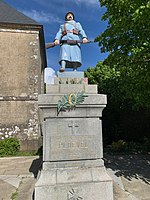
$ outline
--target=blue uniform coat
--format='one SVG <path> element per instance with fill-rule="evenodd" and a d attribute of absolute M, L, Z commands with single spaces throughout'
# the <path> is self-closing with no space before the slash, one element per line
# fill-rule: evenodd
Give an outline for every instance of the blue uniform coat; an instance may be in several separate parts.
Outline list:
<path fill-rule="evenodd" d="M 87 37 L 80 23 L 78 21 L 77 23 L 73 20 L 69 21 L 67 21 L 65 22 L 65 26 L 64 28 L 64 24 L 60 26 L 60 28 L 57 34 L 56 35 L 55 39 L 62 40 L 80 40 L 85 37 Z M 66 61 L 66 67 L 69 68 L 80 67 L 81 65 L 81 55 L 80 44 L 74 45 L 66 44 L 62 44 L 60 47 L 60 57 L 59 61 L 60 65 L 62 60 Z M 72 30 L 76 28 L 79 32 L 79 35 L 73 34 Z M 66 26 L 66 28 L 67 34 L 63 36 L 62 34 L 65 29 Z"/>

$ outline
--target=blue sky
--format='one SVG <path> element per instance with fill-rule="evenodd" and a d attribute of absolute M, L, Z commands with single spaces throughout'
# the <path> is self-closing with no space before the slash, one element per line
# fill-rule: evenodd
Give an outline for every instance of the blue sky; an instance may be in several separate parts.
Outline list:
<path fill-rule="evenodd" d="M 60 24 L 64 23 L 64 16 L 68 11 L 72 11 L 75 15 L 75 21 L 80 22 L 87 35 L 90 40 L 94 40 L 99 34 L 105 30 L 107 26 L 107 22 L 101 21 L 102 16 L 105 11 L 105 8 L 101 8 L 98 0 L 23 0 L 5 0 L 5 2 L 15 8 L 44 26 L 45 42 L 52 42 L 60 26 Z M 82 65 L 79 70 L 85 70 L 89 67 L 93 67 L 100 61 L 107 57 L 107 54 L 100 53 L 100 49 L 97 43 L 92 43 L 88 44 L 81 45 L 82 53 Z M 56 72 L 59 68 L 58 60 L 59 58 L 59 46 L 46 50 L 48 67 L 52 67 Z"/>

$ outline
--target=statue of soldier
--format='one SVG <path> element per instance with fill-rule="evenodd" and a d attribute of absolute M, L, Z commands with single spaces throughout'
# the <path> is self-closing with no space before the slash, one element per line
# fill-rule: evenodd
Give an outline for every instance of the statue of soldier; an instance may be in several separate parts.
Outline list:
<path fill-rule="evenodd" d="M 80 23 L 74 21 L 74 15 L 72 12 L 68 12 L 65 16 L 65 23 L 61 25 L 59 30 L 57 34 L 56 35 L 54 42 L 55 45 L 59 45 L 60 43 L 60 58 L 59 62 L 60 66 L 61 66 L 59 71 L 62 72 L 66 71 L 65 70 L 65 68 L 73 68 L 74 71 L 76 71 L 79 66 L 80 68 L 81 64 L 81 54 L 80 45 L 79 43 L 69 44 L 68 45 L 67 40 L 72 40 L 76 41 L 82 39 L 83 44 L 88 42 L 88 39 Z M 62 41 L 61 43 L 59 42 Z"/>

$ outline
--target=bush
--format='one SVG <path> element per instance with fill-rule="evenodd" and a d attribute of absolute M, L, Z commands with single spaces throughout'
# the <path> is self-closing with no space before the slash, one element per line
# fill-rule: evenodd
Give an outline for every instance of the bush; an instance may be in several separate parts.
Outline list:
<path fill-rule="evenodd" d="M 128 144 L 123 140 L 119 140 L 116 142 L 112 142 L 112 144 L 111 148 L 113 152 L 126 152 L 128 148 Z"/>
<path fill-rule="evenodd" d="M 119 140 L 114 142 L 113 141 L 111 145 L 106 145 L 104 148 L 104 152 L 108 154 L 150 154 L 150 140 L 149 138 L 145 138 L 139 142 L 131 141 L 127 142 L 123 140 Z"/>
<path fill-rule="evenodd" d="M 7 138 L 5 139 L 0 141 L 0 155 L 1 157 L 5 156 L 16 155 L 17 152 L 19 152 L 20 148 L 19 140 L 16 138 Z"/>

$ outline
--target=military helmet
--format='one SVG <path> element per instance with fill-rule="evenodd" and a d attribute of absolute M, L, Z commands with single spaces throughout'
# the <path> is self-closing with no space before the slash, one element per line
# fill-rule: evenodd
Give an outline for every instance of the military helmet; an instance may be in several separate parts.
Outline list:
<path fill-rule="evenodd" d="M 67 15 L 70 14 L 73 16 L 73 21 L 75 17 L 74 18 L 74 13 L 70 11 L 68 12 L 67 12 L 65 16 L 65 20 L 67 20 Z"/>

